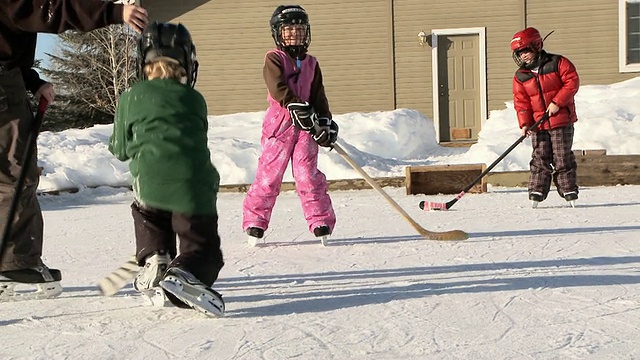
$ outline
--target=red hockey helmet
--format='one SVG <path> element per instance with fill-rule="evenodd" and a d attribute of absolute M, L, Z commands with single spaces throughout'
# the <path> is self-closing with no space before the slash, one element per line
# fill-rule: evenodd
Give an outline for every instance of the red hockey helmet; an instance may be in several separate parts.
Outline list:
<path fill-rule="evenodd" d="M 511 44 L 511 50 L 514 52 L 527 48 L 528 48 L 537 53 L 541 51 L 543 47 L 543 40 L 538 30 L 532 27 L 527 28 L 518 32 L 512 37 Z"/>

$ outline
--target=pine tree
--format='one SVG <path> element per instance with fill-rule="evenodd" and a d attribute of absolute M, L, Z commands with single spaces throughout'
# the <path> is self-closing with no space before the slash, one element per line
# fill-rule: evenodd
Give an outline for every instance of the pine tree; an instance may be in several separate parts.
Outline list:
<path fill-rule="evenodd" d="M 114 25 L 86 33 L 69 31 L 59 35 L 59 44 L 54 54 L 49 54 L 49 68 L 37 67 L 49 81 L 54 84 L 56 91 L 56 99 L 48 111 L 43 130 L 59 130 L 72 127 L 85 127 L 97 124 L 112 123 L 120 94 L 131 86 L 137 79 L 136 57 L 137 35 L 124 25 Z"/>

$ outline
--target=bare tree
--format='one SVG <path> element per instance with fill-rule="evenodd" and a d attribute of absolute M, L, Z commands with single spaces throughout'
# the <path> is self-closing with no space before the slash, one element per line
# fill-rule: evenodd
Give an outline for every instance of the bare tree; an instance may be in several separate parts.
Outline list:
<path fill-rule="evenodd" d="M 87 34 L 88 40 L 94 43 L 98 50 L 96 56 L 88 57 L 91 71 L 90 78 L 94 75 L 95 84 L 100 90 L 91 97 L 84 98 L 88 105 L 99 109 L 109 114 L 114 115 L 116 111 L 117 102 L 121 93 L 130 87 L 136 77 L 136 63 L 134 59 L 137 41 L 129 28 L 121 26 L 112 26 L 107 28 L 92 32 Z"/>
<path fill-rule="evenodd" d="M 46 68 L 39 68 L 56 87 L 61 102 L 68 116 L 76 117 L 71 126 L 84 126 L 112 121 L 120 94 L 130 87 L 135 81 L 137 77 L 136 55 L 137 39 L 138 35 L 125 25 L 113 25 L 108 27 L 84 33 L 70 31 L 60 35 L 60 41 L 53 54 L 48 54 L 50 66 Z"/>

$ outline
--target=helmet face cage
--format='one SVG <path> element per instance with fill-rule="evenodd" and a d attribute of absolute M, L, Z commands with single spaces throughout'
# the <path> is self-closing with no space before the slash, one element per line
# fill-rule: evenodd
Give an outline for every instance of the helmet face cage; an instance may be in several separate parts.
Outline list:
<path fill-rule="evenodd" d="M 531 69 L 536 67 L 543 47 L 543 40 L 538 30 L 532 27 L 529 27 L 515 34 L 511 41 L 512 58 L 518 67 Z M 520 57 L 521 53 L 526 50 L 529 50 L 535 53 L 535 58 L 531 61 L 527 63 Z"/>
<path fill-rule="evenodd" d="M 146 80 L 143 69 L 147 63 L 152 62 L 161 57 L 167 57 L 177 60 L 187 73 L 187 84 L 194 88 L 197 77 L 198 65 L 196 57 L 196 51 L 190 35 L 187 29 L 181 24 L 162 23 L 154 22 L 145 29 L 139 43 L 139 70 L 141 79 Z"/>
<path fill-rule="evenodd" d="M 270 21 L 270 25 L 272 36 L 277 47 L 281 50 L 286 52 L 292 56 L 297 57 L 306 52 L 311 42 L 311 31 L 307 13 L 301 6 L 295 5 L 280 5 L 274 12 Z M 282 35 L 282 31 L 283 27 L 289 25 L 304 25 L 304 36 L 300 44 L 294 45 L 287 45 Z"/>

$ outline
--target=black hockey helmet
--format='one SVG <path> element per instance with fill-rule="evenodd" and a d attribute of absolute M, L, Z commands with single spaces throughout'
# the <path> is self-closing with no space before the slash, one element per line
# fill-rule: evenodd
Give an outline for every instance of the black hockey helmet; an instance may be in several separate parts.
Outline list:
<path fill-rule="evenodd" d="M 281 5 L 276 8 L 271 17 L 270 21 L 270 25 L 272 36 L 277 47 L 281 50 L 286 52 L 293 57 L 297 57 L 307 51 L 311 41 L 311 33 L 308 15 L 302 7 L 298 5 Z M 284 25 L 298 25 L 296 24 L 306 25 L 306 33 L 301 45 L 292 45 L 288 46 L 284 43 L 281 32 L 281 27 Z"/>
<path fill-rule="evenodd" d="M 143 32 L 139 42 L 140 72 L 143 77 L 142 69 L 144 65 L 161 57 L 166 57 L 176 60 L 186 70 L 187 76 L 187 84 L 193 87 L 196 81 L 198 68 L 198 63 L 196 59 L 196 51 L 190 34 L 185 25 L 169 23 L 155 22 L 148 25 Z"/>

